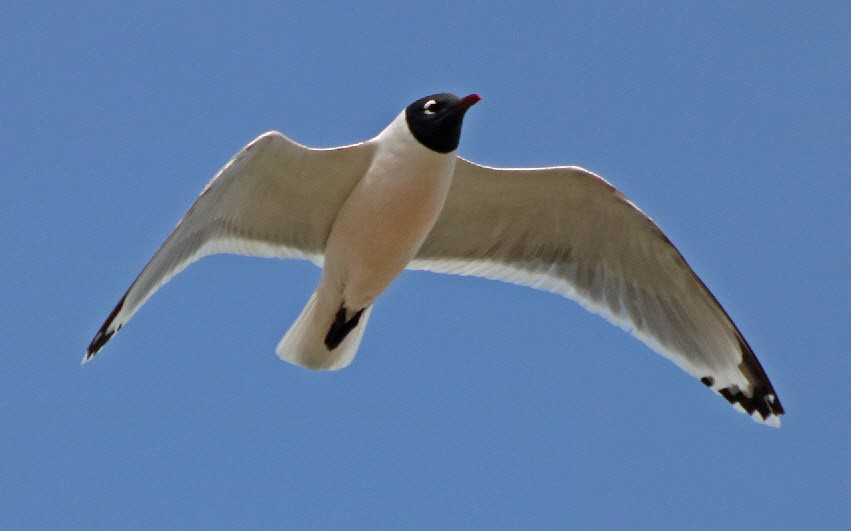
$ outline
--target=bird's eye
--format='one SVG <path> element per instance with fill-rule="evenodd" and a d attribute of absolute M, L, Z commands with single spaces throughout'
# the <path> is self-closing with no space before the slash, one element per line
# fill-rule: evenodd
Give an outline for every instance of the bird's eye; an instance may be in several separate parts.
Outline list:
<path fill-rule="evenodd" d="M 423 108 L 424 112 L 429 115 L 435 114 L 436 111 L 439 110 L 439 105 L 437 101 L 432 99 L 433 100 L 428 100 L 425 104 Z"/>

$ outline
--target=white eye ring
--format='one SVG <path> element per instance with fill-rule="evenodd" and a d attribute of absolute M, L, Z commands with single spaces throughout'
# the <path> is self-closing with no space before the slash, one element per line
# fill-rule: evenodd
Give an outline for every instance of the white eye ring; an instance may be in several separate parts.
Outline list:
<path fill-rule="evenodd" d="M 435 114 L 435 112 L 431 110 L 431 107 L 437 104 L 436 100 L 431 99 L 426 102 L 423 108 L 425 113 L 430 115 Z"/>

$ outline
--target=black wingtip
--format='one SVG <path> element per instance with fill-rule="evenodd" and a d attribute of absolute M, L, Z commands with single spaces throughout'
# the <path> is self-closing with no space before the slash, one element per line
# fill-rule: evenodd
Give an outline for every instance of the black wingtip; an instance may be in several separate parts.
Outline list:
<path fill-rule="evenodd" d="M 743 358 L 739 368 L 750 380 L 753 390 L 751 397 L 747 397 L 740 392 L 736 393 L 728 389 L 718 391 L 732 404 L 738 403 L 751 415 L 757 411 L 765 421 L 770 416 L 780 417 L 785 412 L 767 375 L 751 348 L 739 333 L 738 341 Z"/>
<path fill-rule="evenodd" d="M 750 398 L 737 388 L 728 388 L 718 390 L 719 394 L 734 406 L 738 405 L 745 410 L 752 417 L 756 412 L 763 421 L 768 421 L 773 417 L 778 418 L 785 413 L 783 408 L 775 394 L 773 392 L 767 392 L 764 388 L 755 387 Z"/>
<path fill-rule="evenodd" d="M 126 297 L 126 293 L 110 314 L 96 334 L 87 349 L 83 362 L 85 363 L 92 359 L 97 353 L 121 327 L 121 324 L 113 330 L 108 330 L 115 318 L 121 310 L 124 304 Z"/>
<path fill-rule="evenodd" d="M 748 414 L 752 416 L 756 414 L 761 418 L 763 422 L 778 425 L 779 419 L 785 412 L 773 387 L 764 370 L 747 342 L 740 335 L 739 342 L 742 360 L 738 368 L 751 384 L 752 389 L 751 396 L 747 396 L 739 387 L 729 387 L 717 389 L 718 393 L 732 405 L 740 407 Z M 699 380 L 708 387 L 712 388 L 715 383 L 714 377 L 706 376 Z"/>
<path fill-rule="evenodd" d="M 86 361 L 90 360 L 109 340 L 114 335 L 115 331 L 106 332 L 106 325 L 97 332 L 97 333 L 87 349 L 85 360 Z"/>

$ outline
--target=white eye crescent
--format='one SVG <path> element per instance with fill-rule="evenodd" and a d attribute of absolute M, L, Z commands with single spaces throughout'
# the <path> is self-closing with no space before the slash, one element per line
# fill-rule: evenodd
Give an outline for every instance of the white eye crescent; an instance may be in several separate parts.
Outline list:
<path fill-rule="evenodd" d="M 431 109 L 438 103 L 435 100 L 431 99 L 426 102 L 423 108 L 425 113 L 431 115 L 435 113 L 435 111 Z"/>

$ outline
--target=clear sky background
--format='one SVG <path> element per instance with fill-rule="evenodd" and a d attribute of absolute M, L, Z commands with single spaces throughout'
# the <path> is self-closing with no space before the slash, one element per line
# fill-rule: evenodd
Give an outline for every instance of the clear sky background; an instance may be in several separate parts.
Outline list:
<path fill-rule="evenodd" d="M 6 3 L 0 21 L 0 155 L 4 163 L 0 212 L 2 298 L 0 340 L 5 361 L 0 377 L 0 521 L 1 528 L 180 528 L 425 529 L 660 528 L 846 529 L 851 521 L 850 325 L 851 3 L 728 2 L 709 8 L 699 3 L 473 3 L 422 1 L 368 4 L 208 3 L 111 5 L 103 2 Z M 327 147 L 364 140 L 376 134 L 411 100 L 438 91 L 483 95 L 466 119 L 459 154 L 478 162 L 504 166 L 578 164 L 605 176 L 660 224 L 741 328 L 776 386 L 787 413 L 780 431 L 758 425 L 621 330 L 554 295 L 483 280 L 405 272 L 378 301 L 357 359 L 342 373 L 312 373 L 279 361 L 273 350 L 312 292 L 320 272 L 309 263 L 223 256 L 197 262 L 154 296 L 91 364 L 79 366 L 85 347 L 117 301 L 214 172 L 257 134 L 274 128 L 304 144 Z"/>

